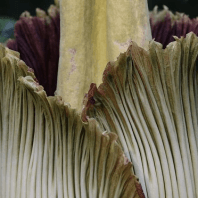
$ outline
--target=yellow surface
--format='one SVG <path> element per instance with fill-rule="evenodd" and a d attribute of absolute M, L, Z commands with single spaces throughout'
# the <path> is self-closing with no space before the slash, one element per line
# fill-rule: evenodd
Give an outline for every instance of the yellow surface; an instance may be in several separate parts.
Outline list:
<path fill-rule="evenodd" d="M 108 62 L 116 60 L 120 53 L 126 51 L 131 40 L 135 41 L 138 45 L 147 49 L 148 41 L 151 40 L 151 33 L 149 21 L 148 7 L 146 0 L 68 0 L 62 0 L 60 3 L 61 27 L 60 52 L 59 66 L 57 88 L 56 94 L 62 96 L 65 102 L 70 103 L 71 107 L 82 111 L 82 102 L 84 94 L 88 92 L 91 83 L 96 83 L 98 87 L 102 81 L 102 74 Z"/>

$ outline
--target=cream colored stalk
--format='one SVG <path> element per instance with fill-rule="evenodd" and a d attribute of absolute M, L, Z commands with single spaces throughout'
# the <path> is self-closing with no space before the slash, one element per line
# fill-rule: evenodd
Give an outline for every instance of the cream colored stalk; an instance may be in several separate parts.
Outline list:
<path fill-rule="evenodd" d="M 66 0 L 62 0 L 60 3 L 61 31 L 59 69 L 58 74 L 57 89 L 56 94 L 62 96 L 64 100 L 70 103 L 72 107 L 82 111 L 82 99 L 84 94 L 88 92 L 91 83 L 96 83 L 98 87 L 102 80 L 102 75 L 107 63 L 110 61 L 116 60 L 120 53 L 126 51 L 131 40 L 135 41 L 140 46 L 147 49 L 149 40 L 151 40 L 151 33 L 149 21 L 149 14 L 146 0 Z"/>

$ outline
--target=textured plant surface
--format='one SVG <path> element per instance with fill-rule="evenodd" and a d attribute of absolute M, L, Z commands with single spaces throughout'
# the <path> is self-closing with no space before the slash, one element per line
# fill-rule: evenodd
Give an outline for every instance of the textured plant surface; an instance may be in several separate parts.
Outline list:
<path fill-rule="evenodd" d="M 97 88 L 96 84 L 91 84 L 89 92 L 84 98 L 84 107 L 81 117 L 76 110 L 71 109 L 69 104 L 64 102 L 60 96 L 47 97 L 47 95 L 53 95 L 56 87 L 59 51 L 60 18 L 58 7 L 51 6 L 47 16 L 42 10 L 37 10 L 37 17 L 31 17 L 28 12 L 23 13 L 15 28 L 15 41 L 9 41 L 8 46 L 12 49 L 19 51 L 24 62 L 19 59 L 19 54 L 0 46 L 0 92 L 2 96 L 0 100 L 1 113 L 0 118 L 0 197 L 24 198 L 28 197 L 83 197 L 117 197 L 140 197 L 155 198 L 193 198 L 198 197 L 198 120 L 198 96 L 196 63 L 198 51 L 197 24 L 197 19 L 189 19 L 186 15 L 179 13 L 173 14 L 166 8 L 159 13 L 156 7 L 150 14 L 150 19 L 154 41 L 150 42 L 148 52 L 133 42 L 125 53 L 121 54 L 116 61 L 107 64 L 103 77 L 103 83 Z M 28 68 L 25 63 L 35 71 L 35 77 L 32 69 Z M 175 41 L 170 43 L 174 34 Z M 196 32 L 186 35 L 190 31 Z M 42 87 L 46 88 L 46 94 Z"/>
<path fill-rule="evenodd" d="M 120 146 L 116 143 L 117 135 L 114 133 L 102 132 L 95 119 L 90 119 L 85 124 L 81 121 L 80 116 L 57 96 L 51 97 L 47 97 L 43 87 L 34 81 L 35 77 L 33 73 L 28 68 L 23 61 L 18 58 L 19 54 L 7 49 L 0 44 L 0 93 L 4 96 L 0 98 L 0 108 L 1 108 L 0 121 L 0 197 L 25 198 L 54 197 L 85 198 L 89 197 L 94 198 L 98 197 L 115 198 L 123 197 L 143 198 L 144 196 L 140 183 L 132 171 L 132 165 L 125 156 Z"/>
<path fill-rule="evenodd" d="M 103 130 L 113 131 L 119 136 L 119 143 L 122 147 L 126 155 L 133 164 L 135 173 L 139 178 L 146 197 L 152 198 L 167 197 L 194 198 L 198 196 L 198 125 L 198 97 L 196 62 L 198 51 L 198 39 L 193 33 L 189 33 L 186 38 L 179 39 L 175 37 L 176 41 L 169 44 L 164 51 L 161 44 L 153 41 L 149 44 L 149 52 L 137 46 L 134 41 L 126 53 L 120 55 L 117 61 L 109 63 L 104 71 L 103 82 L 98 89 L 93 83 L 88 94 L 83 101 L 85 105 L 82 116 L 83 120 L 86 121 L 88 117 L 95 118 L 100 124 Z"/>

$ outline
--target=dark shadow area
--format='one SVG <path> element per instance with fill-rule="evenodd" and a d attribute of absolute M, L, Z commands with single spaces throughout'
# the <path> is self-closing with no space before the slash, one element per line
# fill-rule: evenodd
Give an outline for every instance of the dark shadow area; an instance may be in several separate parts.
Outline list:
<path fill-rule="evenodd" d="M 47 10 L 51 3 L 52 5 L 54 2 L 54 0 L 5 0 L 1 0 L 0 12 L 0 16 L 2 17 L 5 16 L 10 16 L 8 17 L 13 18 L 17 20 L 19 20 L 18 19 L 22 12 L 27 11 L 29 11 L 31 15 L 35 15 L 35 10 L 36 8 L 40 8 L 43 10 L 47 11 Z"/>
<path fill-rule="evenodd" d="M 162 10 L 163 9 L 163 5 L 166 5 L 169 9 L 170 10 L 174 12 L 183 12 L 188 15 L 189 15 L 190 18 L 194 18 L 198 16 L 198 1 L 194 0 L 148 0 L 149 11 L 153 9 L 155 5 L 158 5 L 158 10 Z"/>
<path fill-rule="evenodd" d="M 17 20 L 21 14 L 21 13 L 25 11 L 29 11 L 31 15 L 35 15 L 35 10 L 36 8 L 40 8 L 46 11 L 48 9 L 49 5 L 54 3 L 54 1 L 52 0 L 7 0 L 1 1 L 0 12 L 0 16 L 8 16 Z M 148 0 L 149 10 L 153 9 L 155 5 L 158 5 L 159 9 L 162 9 L 164 5 L 168 6 L 171 11 L 176 12 L 174 11 L 184 12 L 192 18 L 197 17 L 198 15 L 198 1 L 192 0 Z"/>

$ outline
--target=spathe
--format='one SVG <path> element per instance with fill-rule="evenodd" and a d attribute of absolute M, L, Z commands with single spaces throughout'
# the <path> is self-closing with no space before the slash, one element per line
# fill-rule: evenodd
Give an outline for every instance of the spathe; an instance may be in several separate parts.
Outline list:
<path fill-rule="evenodd" d="M 0 105 L 1 111 L 0 120 L 0 197 L 25 198 L 49 198 L 61 197 L 78 198 L 96 197 L 105 198 L 117 198 L 121 197 L 126 198 L 130 197 L 139 198 L 144 198 L 141 186 L 131 169 L 132 165 L 124 155 L 120 146 L 116 143 L 117 135 L 113 133 L 102 132 L 102 131 L 95 119 L 89 119 L 87 123 L 83 123 L 76 111 L 72 109 L 59 96 L 47 97 L 43 87 L 36 82 L 34 74 L 29 69 L 24 62 L 19 59 L 19 53 L 13 51 L 0 45 L 0 94 L 1 92 Z"/>
<path fill-rule="evenodd" d="M 134 41 L 127 51 L 119 56 L 117 61 L 108 63 L 103 75 L 103 82 L 98 89 L 92 83 L 89 93 L 84 99 L 84 109 L 82 115 L 84 122 L 88 117 L 95 118 L 100 124 L 101 128 L 115 132 L 119 138 L 119 143 L 124 150 L 125 154 L 134 165 L 134 172 L 139 178 L 141 183 L 146 197 L 151 198 L 172 197 L 176 198 L 197 197 L 198 193 L 198 123 L 197 125 L 198 113 L 197 109 L 198 105 L 196 60 L 198 52 L 198 39 L 195 34 L 191 32 L 184 38 L 179 39 L 175 37 L 176 41 L 169 44 L 164 51 L 161 44 L 154 41 L 150 42 L 148 52 L 138 46 Z"/>

